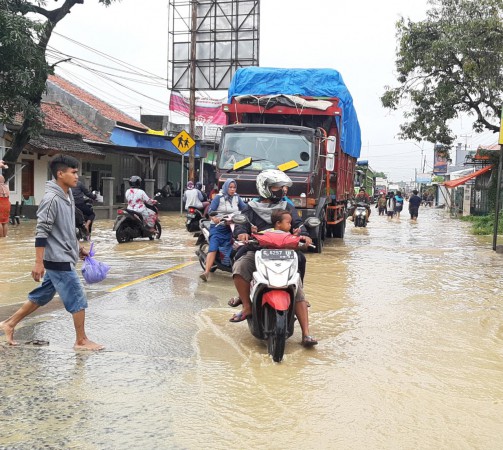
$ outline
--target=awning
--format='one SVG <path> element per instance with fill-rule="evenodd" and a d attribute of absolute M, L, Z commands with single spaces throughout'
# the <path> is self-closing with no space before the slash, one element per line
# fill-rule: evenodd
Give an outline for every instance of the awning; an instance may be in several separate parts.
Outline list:
<path fill-rule="evenodd" d="M 493 165 L 489 165 L 482 168 L 468 175 L 458 178 L 454 180 L 446 181 L 443 185 L 448 188 L 454 188 L 464 184 L 471 179 L 475 178 L 480 175 L 484 173 L 485 173 L 493 168 Z"/>

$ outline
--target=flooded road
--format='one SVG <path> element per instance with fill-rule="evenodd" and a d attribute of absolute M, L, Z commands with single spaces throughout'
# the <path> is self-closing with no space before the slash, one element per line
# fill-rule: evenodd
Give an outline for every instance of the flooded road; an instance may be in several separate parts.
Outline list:
<path fill-rule="evenodd" d="M 246 325 L 227 322 L 233 312 L 225 303 L 234 292 L 229 274 L 216 272 L 207 284 L 197 279 L 201 269 L 194 259 L 194 240 L 182 227 L 182 220 L 176 214 L 162 217 L 163 235 L 160 241 L 117 245 L 108 221 L 98 222 L 94 238 L 99 258 L 113 266 L 107 281 L 86 289 L 89 295 L 88 335 L 108 348 L 98 355 L 72 352 L 73 330 L 70 318 L 57 301 L 50 310 L 27 321 L 16 333 L 20 341 L 37 338 L 50 340 L 49 347 L 0 348 L 0 448 L 109 448 L 244 449 L 309 448 L 394 449 L 413 448 L 500 449 L 503 438 L 503 308 L 501 298 L 503 274 L 502 255 L 491 251 L 490 238 L 471 237 L 467 224 L 447 218 L 442 211 L 421 208 L 417 225 L 404 218 L 397 224 L 373 213 L 367 229 L 356 229 L 348 222 L 345 240 L 329 240 L 322 255 L 309 254 L 306 282 L 312 332 L 321 342 L 310 352 L 301 348 L 299 329 L 287 343 L 285 361 L 276 365 L 267 355 L 265 345 L 251 336 Z M 3 267 L 0 277 L 0 317 L 13 305 L 23 301 L 34 284 L 29 277 L 34 258 L 33 223 L 24 223 L 0 244 Z M 135 280 L 162 271 L 166 273 L 134 284 Z"/>

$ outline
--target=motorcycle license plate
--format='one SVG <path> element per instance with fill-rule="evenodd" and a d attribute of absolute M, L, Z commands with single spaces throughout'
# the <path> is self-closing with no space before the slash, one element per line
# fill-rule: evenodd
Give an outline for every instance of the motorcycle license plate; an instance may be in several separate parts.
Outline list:
<path fill-rule="evenodd" d="M 289 260 L 294 259 L 294 254 L 296 253 L 292 250 L 288 250 L 280 249 L 278 250 L 268 249 L 266 250 L 262 250 L 262 258 L 264 259 L 275 260 Z"/>
<path fill-rule="evenodd" d="M 190 213 L 186 215 L 186 217 L 191 219 L 195 218 L 195 214 L 190 214 Z"/>

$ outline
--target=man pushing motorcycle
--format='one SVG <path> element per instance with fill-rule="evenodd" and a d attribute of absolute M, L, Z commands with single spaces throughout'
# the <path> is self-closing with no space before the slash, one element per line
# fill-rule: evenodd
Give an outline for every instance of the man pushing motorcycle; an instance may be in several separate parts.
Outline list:
<path fill-rule="evenodd" d="M 303 236 L 307 246 L 312 243 L 311 239 L 300 218 L 294 206 L 283 200 L 283 187 L 293 185 L 291 180 L 283 171 L 272 169 L 262 171 L 257 177 L 256 182 L 257 191 L 260 196 L 259 201 L 250 201 L 241 213 L 248 219 L 248 223 L 235 225 L 234 236 L 240 241 L 248 242 L 251 232 L 251 224 L 257 227 L 258 232 L 270 229 L 272 224 L 271 215 L 273 210 L 279 209 L 288 211 L 292 217 L 292 230 L 289 230 L 294 234 Z M 233 280 L 239 296 L 230 306 L 237 306 L 242 303 L 242 310 L 234 315 L 229 321 L 233 322 L 240 322 L 244 320 L 251 314 L 252 308 L 250 300 L 250 283 L 253 277 L 253 273 L 256 269 L 254 251 L 248 251 L 240 256 L 233 264 Z M 319 343 L 310 335 L 308 309 L 303 290 L 300 285 L 295 300 L 295 313 L 302 330 L 302 345 L 309 347 Z M 306 259 L 303 253 L 297 252 L 298 256 L 300 277 L 303 282 L 305 273 Z"/>

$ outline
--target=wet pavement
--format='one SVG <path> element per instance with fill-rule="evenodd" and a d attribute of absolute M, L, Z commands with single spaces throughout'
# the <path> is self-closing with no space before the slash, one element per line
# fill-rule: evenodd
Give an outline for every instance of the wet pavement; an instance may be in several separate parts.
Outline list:
<path fill-rule="evenodd" d="M 70 448 L 75 449 L 127 448 L 214 449 L 339 448 L 364 449 L 441 448 L 500 449 L 503 436 L 503 309 L 501 301 L 503 273 L 502 256 L 491 251 L 491 239 L 471 236 L 467 224 L 447 218 L 441 210 L 421 209 L 418 225 L 409 223 L 404 216 L 398 224 L 373 214 L 367 229 L 356 229 L 348 222 L 345 240 L 329 240 L 322 255 L 309 254 L 306 293 L 312 305 L 310 309 L 312 332 L 321 343 L 309 352 L 301 347 L 299 330 L 287 343 L 284 361 L 277 365 L 268 357 L 265 345 L 251 336 L 245 324 L 228 323 L 233 311 L 225 302 L 234 294 L 230 274 L 216 272 L 207 284 L 198 279 L 200 268 L 194 256 L 194 238 L 183 229 L 183 219 L 176 214 L 162 216 L 163 235 L 159 241 L 144 240 L 120 245 L 114 240 L 111 221 L 98 221 L 94 235 L 98 258 L 113 266 L 108 279 L 86 288 L 90 304 L 87 314 L 88 337 L 107 346 L 106 351 L 94 354 L 72 351 L 73 329 L 71 319 L 56 299 L 52 307 L 25 321 L 15 335 L 20 342 L 36 339 L 50 340 L 50 346 L 23 345 L 17 348 L 0 346 L 0 449 Z M 26 293 L 36 285 L 29 276 L 34 259 L 33 236 L 34 222 L 25 222 L 0 243 L 3 264 L 0 276 L 0 320 L 26 298 Z"/>

